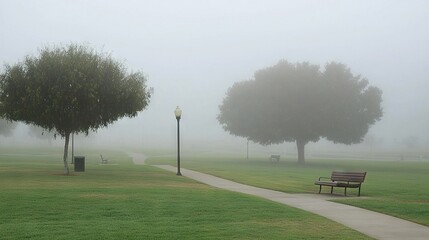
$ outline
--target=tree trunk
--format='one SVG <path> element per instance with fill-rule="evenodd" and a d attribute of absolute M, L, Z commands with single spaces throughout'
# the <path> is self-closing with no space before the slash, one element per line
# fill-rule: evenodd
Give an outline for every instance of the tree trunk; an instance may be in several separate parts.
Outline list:
<path fill-rule="evenodd" d="M 65 139 L 64 154 L 63 160 L 64 162 L 64 174 L 68 175 L 69 173 L 68 160 L 67 162 L 68 154 L 68 149 L 69 143 L 70 133 L 68 133 L 65 135 Z"/>
<path fill-rule="evenodd" d="M 298 153 L 298 164 L 305 164 L 305 149 L 306 141 L 301 140 L 297 139 L 296 141 Z"/>

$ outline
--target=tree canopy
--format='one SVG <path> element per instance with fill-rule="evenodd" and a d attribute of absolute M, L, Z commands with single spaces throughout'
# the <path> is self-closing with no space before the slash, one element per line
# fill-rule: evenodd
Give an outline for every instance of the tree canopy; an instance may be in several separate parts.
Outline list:
<path fill-rule="evenodd" d="M 362 141 L 370 126 L 382 118 L 381 97 L 381 90 L 375 87 L 370 86 L 366 79 L 353 75 L 346 65 L 334 62 L 326 64 L 325 71 L 321 71 L 319 66 L 304 62 L 293 64 L 286 61 L 280 61 L 277 65 L 257 71 L 251 80 L 235 83 L 227 92 L 220 109 L 218 120 L 225 130 L 234 135 L 244 137 L 255 142 L 265 145 L 287 142 L 296 142 L 298 150 L 298 162 L 304 163 L 304 147 L 309 142 L 315 142 L 323 138 L 334 142 L 347 144 L 358 143 Z"/>
<path fill-rule="evenodd" d="M 123 117 L 133 117 L 148 106 L 151 94 L 146 85 L 146 80 L 142 72 L 129 73 L 123 64 L 115 60 L 109 55 L 97 52 L 86 46 L 72 44 L 64 47 L 46 47 L 39 50 L 39 56 L 26 56 L 25 60 L 14 65 L 6 65 L 5 70 L 0 76 L 0 100 L 3 104 L 2 108 L 5 119 L 20 121 L 39 126 L 49 131 L 54 131 L 65 138 L 64 163 L 64 170 L 68 175 L 67 152 L 70 133 L 88 132 L 105 126 Z"/>

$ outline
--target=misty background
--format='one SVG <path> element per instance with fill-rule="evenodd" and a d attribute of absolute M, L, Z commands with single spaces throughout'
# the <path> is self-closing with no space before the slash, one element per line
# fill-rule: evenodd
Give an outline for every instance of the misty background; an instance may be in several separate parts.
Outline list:
<path fill-rule="evenodd" d="M 0 65 L 13 64 L 24 59 L 27 54 L 37 55 L 40 47 L 55 44 L 83 43 L 101 52 L 107 52 L 120 61 L 131 71 L 144 71 L 148 80 L 147 85 L 154 88 L 154 93 L 148 108 L 133 119 L 125 118 L 86 137 L 78 137 L 75 147 L 104 146 L 155 148 L 176 148 L 176 122 L 174 111 L 177 105 L 183 110 L 181 125 L 181 141 L 183 149 L 220 152 L 246 149 L 246 139 L 232 136 L 223 131 L 216 118 L 226 92 L 235 82 L 251 79 L 256 70 L 274 65 L 282 58 L 291 62 L 305 61 L 322 66 L 331 61 L 337 61 L 348 65 L 354 74 L 360 74 L 383 91 L 384 118 L 371 127 L 364 142 L 357 145 L 337 145 L 324 141 L 307 145 L 307 155 L 311 157 L 312 151 L 363 151 L 426 152 L 429 145 L 429 30 L 429 1 L 370 1 L 325 0 L 283 1 L 268 0 L 260 1 L 228 0 L 206 1 L 188 0 L 184 1 L 78 0 L 41 0 L 35 1 L 13 0 L 0 0 Z M 0 137 L 0 145 L 43 144 L 48 142 L 29 136 L 27 127 L 20 124 L 12 137 Z M 294 143 L 265 147 L 250 143 L 252 149 L 258 149 L 268 152 L 293 153 L 297 150 Z M 61 138 L 48 144 L 63 144 Z"/>

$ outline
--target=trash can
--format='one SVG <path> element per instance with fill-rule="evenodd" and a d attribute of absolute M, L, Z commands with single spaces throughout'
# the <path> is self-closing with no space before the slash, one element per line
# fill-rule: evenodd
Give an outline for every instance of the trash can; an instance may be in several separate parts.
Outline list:
<path fill-rule="evenodd" d="M 77 172 L 84 172 L 85 170 L 85 157 L 83 156 L 75 156 L 74 159 L 74 171 Z"/>

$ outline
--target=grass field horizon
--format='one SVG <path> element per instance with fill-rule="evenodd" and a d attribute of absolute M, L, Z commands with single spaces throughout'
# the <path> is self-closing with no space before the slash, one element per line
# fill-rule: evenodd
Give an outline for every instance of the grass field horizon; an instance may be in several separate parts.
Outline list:
<path fill-rule="evenodd" d="M 255 231 L 268 232 L 271 239 L 319 239 L 323 237 L 337 239 L 365 239 L 365 236 L 322 217 L 257 198 L 219 190 L 150 166 L 134 165 L 126 152 L 139 152 L 147 155 L 147 164 L 176 164 L 175 150 L 153 149 L 140 150 L 134 149 L 124 151 L 100 149 L 81 150 L 74 154 L 86 156 L 86 173 L 75 173 L 71 164 L 71 176 L 62 176 L 62 150 L 58 148 L 2 148 L 0 156 L 0 207 L 4 213 L 0 218 L 0 230 L 6 233 L 0 239 L 32 238 L 39 239 L 70 239 L 76 237 L 76 232 L 66 231 L 63 237 L 55 236 L 61 232 L 57 228 L 78 227 L 80 238 L 93 239 L 113 239 L 124 236 L 130 239 L 147 238 L 169 239 L 174 238 L 206 238 L 210 239 L 229 238 L 247 239 L 259 236 Z M 295 158 L 283 158 L 278 162 L 271 162 L 265 157 L 255 157 L 247 160 L 241 156 L 228 154 L 218 155 L 197 152 L 182 156 L 182 167 L 203 172 L 242 183 L 290 193 L 317 193 L 318 189 L 313 183 L 316 178 L 330 175 L 331 170 L 364 170 L 369 173 L 362 189 L 362 198 L 357 198 L 355 188 L 348 191 L 350 198 L 339 198 L 335 201 L 380 212 L 429 226 L 429 187 L 425 184 L 428 180 L 429 161 L 391 161 L 324 159 L 308 159 L 305 165 L 298 165 Z M 100 152 L 109 159 L 109 164 L 101 165 Z M 228 202 L 227 206 L 220 206 L 216 198 Z M 344 189 L 336 189 L 336 194 L 342 194 Z M 235 226 L 228 228 L 226 222 Z M 239 227 L 234 221 L 242 222 Z M 342 231 L 340 235 L 333 231 Z M 323 192 L 330 192 L 327 187 Z M 325 232 L 321 237 L 319 231 Z M 244 207 L 237 210 L 237 206 Z"/>
<path fill-rule="evenodd" d="M 135 165 L 125 153 L 111 150 L 88 150 L 78 152 L 86 157 L 86 172 L 73 172 L 68 176 L 62 175 L 61 149 L 3 149 L 0 155 L 0 208 L 2 213 L 0 217 L 0 239 L 324 239 L 371 239 L 361 233 L 319 216 L 307 212 L 255 197 L 214 188 L 151 166 Z M 109 163 L 104 165 L 100 163 L 100 151 L 109 159 Z"/>

